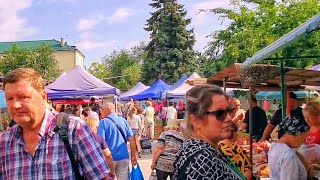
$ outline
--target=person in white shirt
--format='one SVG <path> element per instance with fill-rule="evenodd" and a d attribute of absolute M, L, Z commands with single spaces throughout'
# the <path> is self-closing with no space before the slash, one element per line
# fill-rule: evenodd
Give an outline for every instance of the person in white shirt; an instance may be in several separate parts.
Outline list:
<path fill-rule="evenodd" d="M 268 164 L 270 168 L 270 180 L 299 180 L 306 179 L 313 176 L 309 164 L 305 160 L 300 153 L 298 153 L 295 149 L 301 146 L 305 141 L 309 130 L 309 126 L 304 122 L 302 123 L 295 119 L 290 119 L 290 117 L 286 117 L 279 125 L 279 128 L 284 131 L 285 134 L 276 142 L 272 143 L 270 149 L 268 153 Z"/>
<path fill-rule="evenodd" d="M 152 139 L 150 140 L 153 141 L 154 137 L 154 119 L 155 111 L 153 107 L 152 106 L 152 102 L 148 101 L 147 100 L 146 106 L 147 104 L 147 108 L 144 110 L 145 118 L 145 126 L 146 132 L 148 137 Z"/>
<path fill-rule="evenodd" d="M 165 126 L 167 122 L 167 121 L 171 119 L 177 119 L 177 111 L 174 106 L 174 104 L 175 103 L 171 102 L 170 101 L 169 106 L 166 111 L 166 119 Z"/>
<path fill-rule="evenodd" d="M 139 115 L 137 115 L 137 110 L 136 108 L 132 108 L 130 114 L 127 119 L 130 127 L 131 128 L 134 135 L 134 137 L 136 141 L 138 152 L 138 157 L 141 158 L 141 147 L 140 142 L 142 127 L 141 119 Z"/>

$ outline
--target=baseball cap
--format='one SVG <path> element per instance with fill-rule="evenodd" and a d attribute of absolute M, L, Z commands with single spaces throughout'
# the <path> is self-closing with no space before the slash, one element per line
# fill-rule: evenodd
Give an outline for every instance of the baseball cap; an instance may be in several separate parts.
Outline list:
<path fill-rule="evenodd" d="M 297 99 L 297 95 L 293 92 L 292 93 L 291 91 L 289 95 L 291 99 Z"/>

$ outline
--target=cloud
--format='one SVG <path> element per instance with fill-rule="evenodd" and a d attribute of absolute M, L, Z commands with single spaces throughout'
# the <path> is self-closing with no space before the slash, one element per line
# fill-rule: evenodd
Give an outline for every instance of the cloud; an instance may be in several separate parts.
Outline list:
<path fill-rule="evenodd" d="M 210 17 L 210 15 L 213 16 L 214 14 L 210 12 L 200 12 L 199 14 L 199 10 L 201 10 L 212 9 L 221 7 L 224 8 L 230 8 L 229 1 L 227 0 L 213 0 L 209 1 L 206 1 L 194 4 L 191 9 L 191 13 L 192 21 L 194 25 L 200 25 L 205 24 Z"/>
<path fill-rule="evenodd" d="M 81 50 L 89 51 L 93 50 L 102 49 L 108 49 L 114 46 L 115 46 L 118 41 L 114 40 L 104 41 L 100 39 L 102 39 L 99 35 L 92 32 L 84 32 L 80 33 L 80 40 L 78 44 L 77 43 L 77 47 Z"/>
<path fill-rule="evenodd" d="M 100 15 L 94 16 L 90 18 L 83 18 L 78 21 L 77 28 L 80 31 L 84 31 L 92 29 L 96 26 L 100 24 L 106 22 L 104 23 L 112 24 L 122 22 L 126 20 L 126 19 L 134 14 L 132 9 L 127 8 L 118 8 L 112 15 L 108 16 Z"/>
<path fill-rule="evenodd" d="M 111 16 L 107 18 L 108 22 L 111 24 L 124 21 L 127 18 L 133 15 L 133 11 L 131 9 L 127 8 L 118 8 Z"/>
<path fill-rule="evenodd" d="M 30 27 L 27 23 L 27 19 L 23 18 L 18 15 L 20 11 L 27 9 L 32 6 L 32 0 L 13 0 L 9 1 L 5 0 L 0 0 L 0 5 L 1 3 L 0 10 L 0 41 L 12 41 L 21 39 L 21 38 L 29 36 L 35 34 L 38 30 L 34 27 Z"/>
<path fill-rule="evenodd" d="M 106 18 L 104 16 L 100 15 L 97 16 L 93 18 L 89 19 L 83 18 L 85 19 L 80 19 L 77 26 L 78 30 L 82 31 L 89 30 L 93 28 L 97 25 L 103 22 Z"/>
<path fill-rule="evenodd" d="M 118 42 L 115 40 L 107 41 L 107 42 L 95 40 L 89 39 L 87 40 L 83 39 L 85 40 L 81 40 L 79 44 L 76 46 L 81 50 L 85 50 L 87 51 L 101 49 L 107 49 L 112 47 Z"/>

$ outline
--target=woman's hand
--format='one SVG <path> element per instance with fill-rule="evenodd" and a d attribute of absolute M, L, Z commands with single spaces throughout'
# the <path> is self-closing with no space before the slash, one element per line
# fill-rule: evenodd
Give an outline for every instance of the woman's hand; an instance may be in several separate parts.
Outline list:
<path fill-rule="evenodd" d="M 154 170 L 156 166 L 156 162 L 152 162 L 151 166 L 151 170 Z"/>

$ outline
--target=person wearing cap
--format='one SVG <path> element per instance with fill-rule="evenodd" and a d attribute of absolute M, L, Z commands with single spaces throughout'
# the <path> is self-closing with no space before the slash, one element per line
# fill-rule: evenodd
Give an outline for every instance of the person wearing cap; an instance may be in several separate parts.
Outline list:
<path fill-rule="evenodd" d="M 284 121 L 279 124 L 279 128 L 284 132 L 283 136 L 276 142 L 272 143 L 268 153 L 268 163 L 270 170 L 270 179 L 293 180 L 293 179 L 300 180 L 306 180 L 308 177 L 308 172 L 310 168 L 307 162 L 303 159 L 302 155 L 298 153 L 295 149 L 300 147 L 305 141 L 308 134 L 309 128 L 308 124 L 305 122 L 301 122 L 298 118 L 286 117 Z M 311 177 L 313 175 L 309 174 Z"/>
<path fill-rule="evenodd" d="M 302 108 L 299 106 L 297 96 L 295 93 L 291 92 L 290 93 L 289 95 L 290 99 L 290 117 L 293 117 L 289 119 L 296 119 L 301 123 L 305 123 L 305 120 L 302 112 Z M 268 140 L 270 136 L 270 135 L 277 125 L 279 125 L 282 121 L 283 120 L 282 115 L 282 108 L 279 108 L 271 119 L 264 131 L 263 135 L 260 141 Z M 283 130 L 280 129 L 278 133 L 278 138 L 280 139 L 284 133 Z"/>
<path fill-rule="evenodd" d="M 173 173 L 173 165 L 175 161 L 179 151 L 181 150 L 183 143 L 184 139 L 182 133 L 178 131 L 176 131 L 180 128 L 177 119 L 169 119 L 166 126 L 164 127 L 165 131 L 161 133 L 157 142 L 157 148 L 153 156 L 151 168 L 152 170 L 156 169 L 157 179 L 160 180 L 166 180 L 168 176 L 172 179 Z"/>

